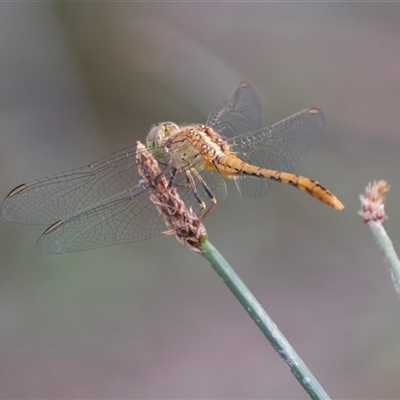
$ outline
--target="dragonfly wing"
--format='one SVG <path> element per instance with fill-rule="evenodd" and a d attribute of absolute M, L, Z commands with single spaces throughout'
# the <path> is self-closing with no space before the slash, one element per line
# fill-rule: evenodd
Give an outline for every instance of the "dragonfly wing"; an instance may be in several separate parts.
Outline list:
<path fill-rule="evenodd" d="M 68 216 L 76 214 L 90 206 L 134 187 L 139 181 L 137 167 L 135 159 L 136 155 L 136 146 L 119 151 L 84 167 L 71 170 L 49 177 L 37 180 L 21 185 L 13 190 L 4 201 L 2 207 L 2 214 L 5 219 L 13 222 L 33 224 L 49 224 L 55 221 L 64 219 Z"/>
<path fill-rule="evenodd" d="M 100 202 L 89 209 L 59 221 L 49 227 L 38 240 L 36 248 L 40 253 L 45 254 L 74 252 L 142 240 L 161 234 L 166 228 L 162 219 L 159 215 L 146 190 L 138 186 L 135 190 L 119 194 L 112 199 Z"/>
<path fill-rule="evenodd" d="M 36 247 L 39 252 L 43 254 L 64 253 L 80 251 L 143 240 L 162 234 L 167 228 L 163 219 L 150 199 L 150 189 L 138 185 L 133 189 L 104 200 L 83 211 L 55 223 L 48 228 L 39 239 Z M 188 208 L 193 208 L 198 215 L 200 212 L 200 206 L 193 194 L 193 189 L 188 186 L 184 174 L 176 174 L 176 180 L 174 184 L 180 197 Z M 215 174 L 208 179 L 208 171 L 204 171 L 204 178 L 220 200 L 226 197 L 226 185 L 222 178 Z M 195 185 L 201 199 L 207 200 L 206 191 L 199 185 Z"/>
<path fill-rule="evenodd" d="M 211 127 L 224 138 L 228 139 L 244 133 L 251 132 L 262 128 L 261 112 L 262 112 L 261 104 L 257 94 L 252 86 L 246 82 L 242 82 L 227 101 L 218 106 L 212 110 L 208 117 L 207 125 Z"/>
<path fill-rule="evenodd" d="M 296 114 L 268 128 L 264 128 L 256 131 L 240 135 L 228 140 L 231 151 L 247 163 L 266 168 L 280 171 L 291 172 L 311 147 L 313 143 L 319 139 L 323 134 L 325 122 L 323 114 L 319 109 L 311 108 Z M 275 183 L 274 181 L 252 177 L 239 176 L 235 178 L 235 182 L 241 194 L 245 197 L 256 197 L 264 195 Z"/>

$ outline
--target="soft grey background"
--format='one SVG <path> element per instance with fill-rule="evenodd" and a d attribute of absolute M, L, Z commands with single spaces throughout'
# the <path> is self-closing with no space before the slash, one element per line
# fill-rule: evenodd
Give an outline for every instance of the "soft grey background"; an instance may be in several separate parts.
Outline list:
<path fill-rule="evenodd" d="M 399 207 L 400 45 L 400 4 L 392 3 L 42 3 L 0 3 L 0 194 L 2 198 L 19 183 L 83 165 L 143 139 L 152 123 L 168 120 L 178 122 L 204 122 L 210 109 L 226 99 L 243 78 L 255 85 L 264 106 L 264 124 L 270 124 L 312 105 L 323 109 L 327 122 L 326 135 L 297 169 L 301 173 L 317 180 L 334 192 L 347 207 L 342 213 L 329 209 L 292 187 L 278 186 L 270 195 L 255 201 L 242 200 L 232 184 L 226 203 L 205 222 L 211 240 L 229 260 L 330 395 L 334 398 L 400 398 L 400 301 L 394 291 L 387 270 L 368 231 L 357 214 L 359 194 L 370 180 L 386 178 L 393 187 L 388 196 L 386 226 L 396 246 L 400 241 Z M 307 398 L 292 374 L 204 260 L 168 237 L 62 256 L 42 256 L 35 252 L 34 243 L 45 227 L 14 225 L 0 220 L 0 398 Z"/>

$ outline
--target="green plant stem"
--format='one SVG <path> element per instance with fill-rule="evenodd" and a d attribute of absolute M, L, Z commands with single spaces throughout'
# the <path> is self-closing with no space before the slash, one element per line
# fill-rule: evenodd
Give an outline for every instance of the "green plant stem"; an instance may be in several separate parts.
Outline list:
<path fill-rule="evenodd" d="M 322 387 L 271 319 L 253 295 L 241 280 L 229 264 L 213 245 L 209 242 L 206 236 L 201 242 L 199 249 L 225 283 L 269 341 L 273 347 L 281 357 L 289 366 L 292 373 L 304 389 L 312 399 L 329 399 L 329 397 Z"/>
<path fill-rule="evenodd" d="M 398 295 L 400 296 L 400 262 L 394 249 L 393 244 L 391 240 L 387 234 L 381 222 L 376 222 L 372 221 L 367 224 L 371 231 L 373 235 L 374 239 L 378 246 L 381 252 L 384 257 L 384 261 L 388 266 L 395 289 Z"/>

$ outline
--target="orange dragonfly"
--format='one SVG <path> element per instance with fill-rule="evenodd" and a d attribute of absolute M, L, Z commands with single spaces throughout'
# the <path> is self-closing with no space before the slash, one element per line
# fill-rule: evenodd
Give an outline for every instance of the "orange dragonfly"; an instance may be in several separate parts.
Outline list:
<path fill-rule="evenodd" d="M 205 125 L 197 124 L 181 127 L 171 122 L 165 122 L 153 127 L 146 138 L 146 147 L 158 161 L 163 178 L 167 179 L 169 186 L 177 190 L 181 199 L 199 215 L 201 219 L 211 212 L 227 195 L 226 183 L 223 178 L 232 178 L 243 197 L 256 197 L 264 195 L 276 182 L 287 183 L 306 192 L 328 206 L 339 210 L 344 208 L 341 202 L 330 192 L 314 180 L 290 173 L 314 142 L 322 136 L 324 128 L 324 116 L 318 108 L 307 109 L 267 128 L 262 128 L 260 101 L 253 87 L 243 81 L 227 101 L 212 110 Z M 51 225 L 37 241 L 37 250 L 44 254 L 74 252 L 147 239 L 163 233 L 165 229 L 164 222 L 150 199 L 150 186 L 139 176 L 136 161 L 137 149 L 135 145 L 82 167 L 20 185 L 11 191 L 4 201 L 2 207 L 2 215 L 7 220 L 18 223 Z"/>

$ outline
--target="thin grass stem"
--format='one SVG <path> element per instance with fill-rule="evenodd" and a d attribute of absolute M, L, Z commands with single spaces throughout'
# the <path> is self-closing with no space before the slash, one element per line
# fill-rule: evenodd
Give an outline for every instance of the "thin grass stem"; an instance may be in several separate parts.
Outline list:
<path fill-rule="evenodd" d="M 277 327 L 250 291 L 245 285 L 227 261 L 209 241 L 207 237 L 203 237 L 199 249 L 204 257 L 209 261 L 214 270 L 221 278 L 268 340 L 276 351 L 289 367 L 291 371 L 305 391 L 309 394 L 312 399 L 329 399 L 328 395 L 308 368 Z"/>

